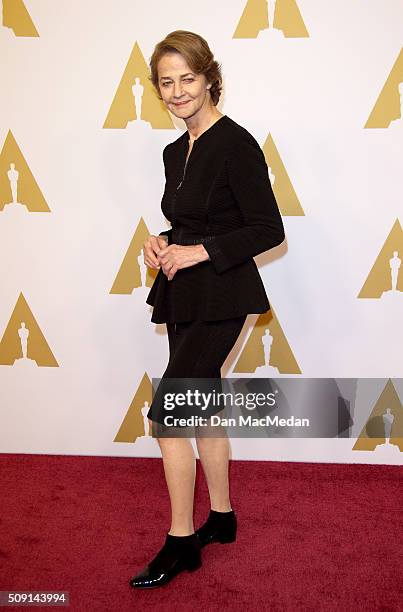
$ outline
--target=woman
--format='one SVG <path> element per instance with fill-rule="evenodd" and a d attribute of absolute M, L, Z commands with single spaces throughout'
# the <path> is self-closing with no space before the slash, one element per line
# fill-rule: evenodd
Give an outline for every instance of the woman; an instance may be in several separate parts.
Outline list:
<path fill-rule="evenodd" d="M 215 61 L 206 41 L 195 33 L 179 30 L 171 33 L 157 45 L 151 58 L 151 79 L 160 98 L 171 113 L 185 122 L 187 131 L 163 150 L 166 182 L 161 208 L 173 228 L 148 237 L 143 249 L 145 265 L 159 270 L 146 302 L 154 307 L 151 321 L 166 324 L 170 351 L 169 362 L 162 378 L 199 378 L 220 379 L 220 369 L 239 336 L 248 313 L 264 313 L 271 307 L 253 257 L 280 244 L 284 238 L 283 224 L 271 186 L 263 153 L 255 138 L 244 128 L 215 108 L 220 98 L 222 78 L 219 64 Z M 156 436 L 161 449 L 172 514 L 171 526 L 161 549 L 148 565 L 129 582 L 134 588 L 149 588 L 166 584 L 183 569 L 192 570 L 201 566 L 201 548 L 211 542 L 231 543 L 236 539 L 237 519 L 230 502 L 228 476 L 229 442 L 226 436 L 219 438 L 201 434 L 196 426 L 196 444 L 208 485 L 211 507 L 207 521 L 195 532 L 193 522 L 195 456 L 189 438 Z M 156 393 L 148 414 L 150 426 L 156 427 L 166 422 Z M 218 411 L 218 407 L 205 412 L 206 418 Z"/>

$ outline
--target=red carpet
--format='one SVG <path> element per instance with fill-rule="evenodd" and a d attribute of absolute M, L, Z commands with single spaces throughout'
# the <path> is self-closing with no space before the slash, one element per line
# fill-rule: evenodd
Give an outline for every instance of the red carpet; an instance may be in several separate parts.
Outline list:
<path fill-rule="evenodd" d="M 71 611 L 105 612 L 141 610 L 179 612 L 229 610 L 292 611 L 376 611 L 385 612 L 402 610 L 402 467 L 388 466 L 242 461 L 231 461 L 231 501 L 239 519 L 238 542 L 226 545 L 213 544 L 203 549 L 203 567 L 192 573 L 184 572 L 163 588 L 146 591 L 133 591 L 127 581 L 152 558 L 163 544 L 169 526 L 169 500 L 165 485 L 161 459 L 2 454 L 1 459 L 1 494 L 0 590 L 65 590 L 70 592 L 70 607 Z M 207 517 L 210 501 L 199 461 L 196 483 L 195 528 Z M 34 609 L 20 606 L 11 610 Z"/>

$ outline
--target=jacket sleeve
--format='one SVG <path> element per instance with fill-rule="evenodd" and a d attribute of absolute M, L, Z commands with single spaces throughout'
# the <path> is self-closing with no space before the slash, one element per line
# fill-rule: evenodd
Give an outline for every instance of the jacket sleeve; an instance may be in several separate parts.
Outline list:
<path fill-rule="evenodd" d="M 169 246 L 172 242 L 172 228 L 169 228 L 159 233 L 160 237 L 162 235 L 166 235 L 168 239 L 168 244 Z M 166 154 L 169 144 L 164 148 L 163 153 L 164 170 L 165 174 L 165 180 L 167 179 L 166 162 Z M 165 183 L 165 187 L 166 189 L 166 181 Z M 164 190 L 165 193 L 165 189 Z"/>
<path fill-rule="evenodd" d="M 203 244 L 217 273 L 221 273 L 234 266 L 244 262 L 259 254 L 279 245 L 285 238 L 284 227 L 268 174 L 268 169 L 263 152 L 256 140 L 251 134 L 249 138 L 245 139 L 227 158 L 228 178 L 230 187 L 243 218 L 244 225 L 238 229 L 216 236 Z"/>

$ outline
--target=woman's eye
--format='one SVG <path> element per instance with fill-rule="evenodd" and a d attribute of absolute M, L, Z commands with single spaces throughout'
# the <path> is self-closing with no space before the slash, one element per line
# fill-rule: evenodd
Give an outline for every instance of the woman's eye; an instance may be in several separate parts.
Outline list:
<path fill-rule="evenodd" d="M 187 78 L 189 79 L 185 79 L 182 81 L 190 83 L 194 81 L 194 79 L 192 78 Z M 171 85 L 171 82 L 162 82 L 162 85 L 163 87 Z"/>

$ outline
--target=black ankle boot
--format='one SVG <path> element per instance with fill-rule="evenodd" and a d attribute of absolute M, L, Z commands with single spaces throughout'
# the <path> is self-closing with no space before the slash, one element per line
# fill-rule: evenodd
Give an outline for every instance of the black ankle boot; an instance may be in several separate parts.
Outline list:
<path fill-rule="evenodd" d="M 201 567 L 201 545 L 196 533 L 186 536 L 177 536 L 167 533 L 164 545 L 151 562 L 138 574 L 129 581 L 130 586 L 134 588 L 152 588 L 164 585 L 171 581 L 173 577 L 184 570 L 192 571 Z"/>
<path fill-rule="evenodd" d="M 200 541 L 201 547 L 213 542 L 228 543 L 236 541 L 237 523 L 237 519 L 234 511 L 222 512 L 211 510 L 207 520 L 200 528 L 195 531 Z"/>

